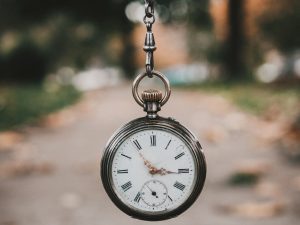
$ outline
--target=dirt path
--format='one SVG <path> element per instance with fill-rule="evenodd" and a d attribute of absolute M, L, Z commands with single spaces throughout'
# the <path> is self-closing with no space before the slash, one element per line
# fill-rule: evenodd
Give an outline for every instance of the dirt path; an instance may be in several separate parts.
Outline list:
<path fill-rule="evenodd" d="M 23 134 L 6 133 L 6 143 L 0 143 L 0 170 L 0 225 L 135 225 L 148 223 L 129 218 L 115 207 L 105 194 L 99 178 L 99 164 L 103 147 L 113 131 L 128 121 L 145 115 L 133 100 L 129 84 L 117 88 L 102 90 L 88 94 L 75 106 L 47 118 L 42 126 L 23 128 Z M 172 116 L 195 132 L 200 139 L 207 157 L 208 167 L 207 181 L 202 194 L 196 203 L 185 213 L 177 218 L 155 224 L 210 225 L 246 225 L 250 224 L 279 225 L 293 225 L 299 222 L 299 181 L 299 167 L 291 165 L 280 156 L 268 142 L 278 127 L 276 125 L 267 123 L 240 112 L 222 98 L 192 91 L 174 90 L 171 99 L 160 114 L 164 116 Z M 250 171 L 263 177 L 255 186 L 233 187 L 227 183 L 228 178 L 237 171 Z"/>

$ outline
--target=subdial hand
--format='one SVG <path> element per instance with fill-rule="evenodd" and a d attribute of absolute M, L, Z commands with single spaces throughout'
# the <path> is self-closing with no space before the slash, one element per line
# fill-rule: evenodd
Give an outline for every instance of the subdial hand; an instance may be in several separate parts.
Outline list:
<path fill-rule="evenodd" d="M 157 193 L 151 189 L 148 185 L 144 185 L 151 191 L 151 194 L 157 198 L 158 198 Z"/>

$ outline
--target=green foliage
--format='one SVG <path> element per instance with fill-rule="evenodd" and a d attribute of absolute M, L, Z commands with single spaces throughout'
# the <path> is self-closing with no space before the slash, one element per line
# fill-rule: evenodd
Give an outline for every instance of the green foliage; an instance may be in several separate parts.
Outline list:
<path fill-rule="evenodd" d="M 8 54 L 3 56 L 1 62 L 2 60 L 2 65 L 0 68 L 0 79 L 1 81 L 17 83 L 38 83 L 42 82 L 46 74 L 47 66 L 47 61 L 46 56 L 35 44 L 30 41 L 25 40 L 18 45 L 14 50 Z"/>
<path fill-rule="evenodd" d="M 0 14 L 5 20 L 0 21 L 0 35 L 4 35 L 8 32 L 12 32 L 16 33 L 19 39 L 24 39 L 29 40 L 30 44 L 25 44 L 21 41 L 20 45 L 13 49 L 11 53 L 12 57 L 5 55 L 0 50 L 0 65 L 2 69 L 4 64 L 6 69 L 0 72 L 2 75 L 0 78 L 3 81 L 11 80 L 17 83 L 41 81 L 47 72 L 54 72 L 61 66 L 72 66 L 78 68 L 84 67 L 95 58 L 102 63 L 110 63 L 111 59 L 109 55 L 105 55 L 105 48 L 112 35 L 126 36 L 131 32 L 133 25 L 126 17 L 125 12 L 125 8 L 129 0 L 100 1 L 90 0 L 84 2 L 76 0 L 69 0 L 58 2 L 47 0 L 43 1 L 31 0 L 24 1 L 20 0 L 12 1 L 8 0 L 0 1 Z M 123 54 L 126 61 L 124 67 L 126 70 L 129 66 L 127 62 L 127 58 L 132 58 L 128 50 L 127 54 Z M 125 41 L 123 44 L 125 48 L 129 45 Z M 122 59 L 116 62 L 111 62 L 121 64 Z M 28 74 L 27 78 L 23 74 Z M 22 71 L 22 65 L 25 70 Z"/>
<path fill-rule="evenodd" d="M 260 115 L 268 111 L 272 106 L 278 107 L 281 111 L 287 115 L 289 115 L 295 111 L 299 107 L 300 97 L 300 90 L 297 84 L 294 86 L 287 86 L 289 87 L 275 85 L 265 84 L 260 84 L 253 82 L 241 82 L 243 83 L 236 82 L 232 83 L 228 82 L 209 82 L 198 85 L 192 86 L 187 86 L 190 88 L 208 92 L 211 93 L 219 94 L 231 100 L 231 101 L 242 109 L 255 114 Z"/>
<path fill-rule="evenodd" d="M 76 90 L 71 87 L 67 87 L 61 88 L 51 92 L 46 90 L 40 85 L 29 85 L 27 86 L 12 86 L 0 87 L 0 130 L 4 130 L 13 128 L 18 125 L 34 121 L 42 116 L 55 111 L 68 105 L 75 102 L 79 98 L 80 94 Z"/>
<path fill-rule="evenodd" d="M 259 179 L 259 176 L 257 174 L 245 173 L 237 173 L 232 176 L 231 176 L 229 180 L 229 184 L 237 186 L 244 185 L 244 186 L 249 185 L 251 185 L 256 184 Z"/>
<path fill-rule="evenodd" d="M 210 30 L 212 27 L 212 22 L 211 17 L 208 10 L 209 2 L 209 0 L 165 0 L 163 1 L 157 1 L 156 0 L 157 4 L 162 5 L 168 9 L 168 12 L 170 16 L 168 22 L 177 23 L 183 22 L 188 23 L 188 24 L 203 30 Z"/>

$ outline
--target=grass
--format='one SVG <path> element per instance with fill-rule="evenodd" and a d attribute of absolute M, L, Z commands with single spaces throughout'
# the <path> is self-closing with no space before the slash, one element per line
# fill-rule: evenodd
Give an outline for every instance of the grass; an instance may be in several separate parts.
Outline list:
<path fill-rule="evenodd" d="M 232 175 L 229 180 L 229 184 L 235 186 L 244 186 L 253 185 L 257 183 L 260 177 L 258 176 L 260 175 L 249 173 L 237 173 L 233 175 Z"/>
<path fill-rule="evenodd" d="M 73 88 L 69 87 L 58 88 L 52 91 L 48 91 L 41 85 L 29 85 L 25 86 L 0 86 L 0 131 L 2 130 L 12 129 L 22 124 L 34 122 L 39 118 L 45 115 L 58 110 L 62 108 L 75 102 L 79 97 L 80 93 Z"/>
<path fill-rule="evenodd" d="M 211 82 L 193 86 L 187 86 L 190 88 L 221 95 L 231 100 L 231 101 L 242 109 L 255 114 L 260 115 L 267 112 L 272 108 L 280 111 L 288 115 L 291 113 L 295 112 L 296 109 L 299 109 L 300 97 L 300 89 L 299 85 L 288 86 L 284 86 L 265 84 L 259 84 L 254 82 L 244 83 L 209 83 Z"/>

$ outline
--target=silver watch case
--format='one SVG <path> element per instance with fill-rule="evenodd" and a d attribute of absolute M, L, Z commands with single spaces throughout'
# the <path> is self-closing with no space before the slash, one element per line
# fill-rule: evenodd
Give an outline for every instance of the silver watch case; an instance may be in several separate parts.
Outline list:
<path fill-rule="evenodd" d="M 100 172 L 103 185 L 108 195 L 117 207 L 125 213 L 134 218 L 150 221 L 156 221 L 169 219 L 177 216 L 189 208 L 195 201 L 197 199 L 203 188 L 206 176 L 206 161 L 200 144 L 192 133 L 178 122 L 171 118 L 156 117 L 151 119 L 147 117 L 143 117 L 134 120 L 121 127 L 109 140 L 105 148 L 101 163 L 101 170 Z M 161 130 L 173 133 L 175 135 L 185 142 L 191 151 L 194 157 L 196 170 L 196 177 L 193 190 L 190 195 L 183 204 L 176 208 L 171 210 L 167 210 L 159 212 L 145 212 L 130 206 L 123 202 L 115 190 L 113 183 L 111 174 L 112 162 L 115 154 L 120 145 L 130 136 L 139 131 L 146 130 L 150 130 L 153 129 Z"/>

